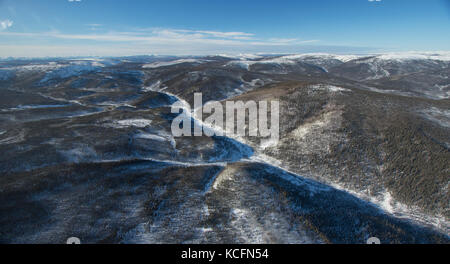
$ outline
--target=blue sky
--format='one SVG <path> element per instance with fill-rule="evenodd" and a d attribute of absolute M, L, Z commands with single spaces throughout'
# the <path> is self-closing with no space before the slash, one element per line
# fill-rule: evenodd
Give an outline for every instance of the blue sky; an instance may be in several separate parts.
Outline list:
<path fill-rule="evenodd" d="M 393 51 L 431 51 L 450 50 L 450 0 L 294 0 L 290 1 L 244 0 L 126 0 L 0 0 L 0 57 L 43 56 L 106 56 L 152 54 L 187 55 L 250 53 L 291 53 L 314 52 L 343 53 L 363 53 Z"/>

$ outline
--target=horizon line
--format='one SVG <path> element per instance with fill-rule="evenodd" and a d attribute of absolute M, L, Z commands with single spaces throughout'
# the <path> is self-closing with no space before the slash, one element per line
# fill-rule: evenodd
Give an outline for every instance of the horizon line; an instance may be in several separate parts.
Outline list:
<path fill-rule="evenodd" d="M 347 55 L 349 56 L 353 55 L 362 56 L 375 56 L 391 54 L 400 54 L 404 55 L 409 54 L 421 54 L 434 55 L 432 54 L 442 55 L 442 53 L 450 53 L 450 50 L 410 50 L 406 51 L 396 51 L 374 52 L 257 52 L 253 53 L 249 52 L 223 53 L 214 53 L 198 55 L 190 54 L 158 54 L 154 53 L 142 54 L 116 55 L 78 55 L 56 56 L 0 56 L 0 60 L 13 60 L 30 59 L 28 60 L 37 59 L 71 59 L 94 58 L 116 58 L 139 57 L 162 57 L 160 58 L 169 57 L 181 58 L 188 57 L 194 58 L 211 57 L 240 57 L 256 55 L 257 56 L 278 56 L 301 55 L 336 55 L 343 56 Z"/>

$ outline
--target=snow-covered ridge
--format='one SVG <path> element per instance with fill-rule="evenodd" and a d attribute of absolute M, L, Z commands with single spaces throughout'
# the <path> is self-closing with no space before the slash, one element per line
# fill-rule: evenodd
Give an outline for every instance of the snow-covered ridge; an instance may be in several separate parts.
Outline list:
<path fill-rule="evenodd" d="M 156 62 L 148 64 L 143 65 L 142 68 L 155 68 L 169 66 L 185 63 L 201 63 L 205 62 L 205 60 L 193 59 L 178 59 L 180 60 L 168 61 L 160 62 Z"/>
<path fill-rule="evenodd" d="M 343 63 L 363 57 L 358 55 L 338 55 L 323 53 L 307 53 L 305 54 L 299 54 L 289 55 L 277 57 L 266 57 L 266 58 L 259 56 L 252 57 L 250 56 L 245 57 L 241 57 L 236 60 L 227 63 L 228 66 L 232 66 L 236 65 L 246 69 L 255 64 L 270 64 L 289 65 L 293 65 L 300 62 L 313 63 L 320 63 L 328 61 L 333 60 Z"/>
<path fill-rule="evenodd" d="M 41 81 L 41 83 L 57 78 L 66 78 L 80 74 L 80 73 L 98 70 L 112 64 L 106 60 L 96 59 L 91 59 L 89 60 L 72 60 L 57 62 L 35 63 L 31 63 L 26 65 L 14 66 L 10 66 L 0 67 L 0 80 L 5 80 L 12 77 L 16 75 L 20 76 L 29 72 L 41 72 L 46 74 L 44 78 Z"/>
<path fill-rule="evenodd" d="M 363 58 L 367 58 L 368 61 L 365 60 L 357 62 L 372 62 L 375 60 L 381 60 L 385 61 L 390 60 L 400 61 L 415 60 L 427 60 L 450 61 L 450 52 L 442 51 L 444 52 L 412 52 L 392 53 L 378 54 L 356 55 L 343 55 L 323 53 L 316 53 L 296 54 L 277 57 L 269 57 L 261 59 L 262 57 L 257 55 L 253 56 L 245 55 L 247 56 L 228 56 L 228 57 L 238 59 L 228 63 L 228 65 L 238 65 L 244 68 L 247 68 L 255 64 L 293 64 L 304 61 L 308 62 L 315 61 L 336 60 L 345 63 Z"/>
<path fill-rule="evenodd" d="M 274 69 L 275 72 L 284 73 L 291 71 L 296 71 L 298 67 L 316 66 L 326 72 L 337 69 L 337 71 L 349 75 L 353 75 L 350 78 L 357 76 L 361 80 L 375 80 L 398 74 L 408 73 L 413 71 L 418 72 L 428 69 L 442 69 L 450 66 L 450 52 L 406 52 L 402 53 L 395 53 L 355 55 L 339 55 L 323 53 L 314 53 L 300 54 L 272 57 L 264 57 L 261 59 L 239 59 L 230 61 L 224 66 L 233 67 L 239 67 L 248 70 L 253 69 L 257 65 L 270 65 L 268 69 Z M 358 69 L 353 73 L 347 71 L 356 65 L 361 65 L 361 73 Z"/>
<path fill-rule="evenodd" d="M 57 69 L 62 67 L 64 66 L 55 62 L 51 62 L 47 64 L 32 64 L 20 66 L 16 66 L 12 67 L 2 68 L 3 70 L 16 71 L 22 72 L 29 71 L 48 71 Z"/>
<path fill-rule="evenodd" d="M 338 60 L 345 63 L 346 62 L 357 59 L 362 57 L 364 56 L 358 55 L 342 55 L 323 53 L 307 53 L 305 54 L 301 54 L 284 56 L 279 58 L 280 59 L 288 61 L 302 60 L 309 59 L 321 59 L 334 60 Z"/>
<path fill-rule="evenodd" d="M 450 51 L 443 51 L 439 52 L 410 52 L 390 53 L 380 54 L 376 55 L 376 58 L 382 60 L 401 60 L 399 61 L 406 60 L 431 60 L 446 61 L 450 61 Z"/>
<path fill-rule="evenodd" d="M 78 75 L 81 73 L 86 72 L 94 71 L 104 67 L 104 65 L 98 62 L 81 62 L 77 61 L 67 66 L 61 67 L 55 70 L 48 72 L 45 77 L 41 80 L 41 83 L 46 82 L 52 79 L 63 78 L 67 78 Z"/>
<path fill-rule="evenodd" d="M 55 70 L 63 68 L 74 67 L 105 67 L 105 64 L 111 64 L 99 59 L 100 60 L 74 60 L 58 62 L 38 63 L 33 63 L 26 65 L 7 67 L 0 67 L 0 70 L 14 71 L 18 72 L 35 71 L 46 71 L 46 72 Z"/>
<path fill-rule="evenodd" d="M 249 60 L 256 59 L 260 59 L 264 57 L 262 55 L 252 54 L 240 54 L 236 55 L 222 54 L 218 54 L 217 56 L 225 58 L 235 59 L 244 60 L 248 59 Z"/>

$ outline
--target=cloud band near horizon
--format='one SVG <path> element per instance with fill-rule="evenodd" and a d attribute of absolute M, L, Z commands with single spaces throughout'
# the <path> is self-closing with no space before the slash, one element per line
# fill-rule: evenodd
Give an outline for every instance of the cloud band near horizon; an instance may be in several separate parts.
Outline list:
<path fill-rule="evenodd" d="M 302 40 L 294 38 L 273 38 L 265 39 L 259 38 L 253 33 L 174 29 L 153 29 L 138 29 L 127 32 L 118 32 L 114 31 L 103 33 L 81 34 L 68 34 L 57 31 L 43 32 L 19 32 L 1 31 L 0 36 L 14 41 L 15 45 L 2 45 L 0 52 L 0 57 L 26 57 L 31 55 L 31 50 L 36 51 L 40 49 L 39 56 L 56 56 L 52 53 L 64 54 L 64 56 L 83 55 L 82 49 L 86 49 L 84 55 L 121 55 L 125 53 L 129 55 L 142 54 L 198 55 L 227 52 L 233 53 L 246 51 L 253 52 L 275 52 L 306 45 L 319 42 L 319 40 Z M 54 45 L 56 40 L 63 40 L 68 43 L 64 45 Z M 34 42 L 33 48 L 27 43 L 30 39 Z"/>

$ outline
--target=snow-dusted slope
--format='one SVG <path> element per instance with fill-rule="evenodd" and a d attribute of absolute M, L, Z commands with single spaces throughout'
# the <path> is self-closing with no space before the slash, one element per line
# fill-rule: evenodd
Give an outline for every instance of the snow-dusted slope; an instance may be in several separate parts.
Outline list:
<path fill-rule="evenodd" d="M 195 59 L 180 59 L 178 60 L 170 61 L 156 62 L 148 64 L 143 65 L 143 68 L 147 69 L 156 68 L 162 67 L 175 65 L 185 63 L 200 63 L 204 62 L 203 60 Z"/>

